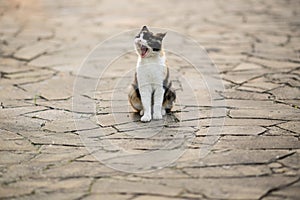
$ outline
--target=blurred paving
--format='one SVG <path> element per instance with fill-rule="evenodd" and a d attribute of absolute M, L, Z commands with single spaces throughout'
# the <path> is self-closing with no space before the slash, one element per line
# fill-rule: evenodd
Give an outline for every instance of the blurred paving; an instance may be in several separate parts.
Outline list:
<path fill-rule="evenodd" d="M 300 127 L 300 22 L 300 0 L 260 1 L 217 0 L 209 1 L 92 1 L 11 0 L 0 2 L 0 183 L 0 199 L 65 199 L 144 200 L 195 199 L 261 199 L 268 200 L 300 198 L 300 145 L 299 141 Z M 83 60 L 94 47 L 105 39 L 124 31 L 139 28 L 143 25 L 171 29 L 196 40 L 205 48 L 219 70 L 219 74 L 207 74 L 216 79 L 220 76 L 226 89 L 217 93 L 216 101 L 226 101 L 226 113 L 213 113 L 214 106 L 204 78 L 185 60 L 172 53 L 167 54 L 171 70 L 171 76 L 178 98 L 172 114 L 167 116 L 162 122 L 140 123 L 128 105 L 126 90 L 132 79 L 137 56 L 132 52 L 122 56 L 111 65 L 95 88 L 90 89 L 95 93 L 73 94 L 73 84 L 77 77 L 93 82 L 99 77 L 93 77 L 93 70 L 98 70 L 97 65 L 100 61 L 96 59 L 91 67 L 91 73 L 77 75 Z M 101 146 L 102 142 L 108 141 L 133 153 L 145 153 L 159 150 L 175 137 L 173 133 L 192 140 L 186 145 L 184 154 L 166 167 L 154 166 L 142 166 L 139 173 L 129 173 L 112 169 L 101 163 L 89 152 L 80 136 L 84 135 L 93 136 L 93 143 Z M 84 104 L 72 109 L 73 95 L 79 95 L 82 100 L 96 106 L 96 116 L 92 105 L 88 110 Z M 212 123 L 214 119 L 225 120 L 219 138 L 209 131 L 221 125 Z M 113 160 L 107 152 L 117 152 L 104 146 L 99 155 Z M 78 123 L 87 119 L 93 122 L 84 128 L 75 127 L 74 120 Z M 163 128 L 163 134 L 147 137 L 147 131 Z M 199 158 L 201 147 L 208 146 L 209 154 Z M 101 130 L 102 135 L 92 135 Z M 161 158 L 162 163 L 168 158 Z M 183 148 L 179 145 L 173 149 Z"/>

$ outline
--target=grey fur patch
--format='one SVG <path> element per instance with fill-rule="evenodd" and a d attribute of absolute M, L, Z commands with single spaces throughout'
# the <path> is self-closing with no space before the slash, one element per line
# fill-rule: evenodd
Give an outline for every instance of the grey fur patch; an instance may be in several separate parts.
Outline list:
<path fill-rule="evenodd" d="M 141 33 L 143 33 L 143 39 L 147 41 L 147 44 L 151 47 L 153 51 L 160 51 L 162 46 L 162 41 L 166 33 L 160 33 L 154 34 L 150 31 L 149 30 L 146 26 L 143 26 L 141 30 L 137 36 L 136 37 L 136 38 L 140 37 Z"/>

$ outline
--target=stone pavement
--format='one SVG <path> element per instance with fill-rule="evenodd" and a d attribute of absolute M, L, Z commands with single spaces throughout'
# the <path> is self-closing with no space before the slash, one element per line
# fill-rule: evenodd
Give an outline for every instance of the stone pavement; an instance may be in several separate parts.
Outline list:
<path fill-rule="evenodd" d="M 300 22 L 300 0 L 224 1 L 220 0 L 206 1 L 128 1 L 91 0 L 87 1 L 11 0 L 0 2 L 0 151 L 0 199 L 52 199 L 157 200 L 180 199 L 300 199 L 300 145 L 299 141 L 300 127 Z M 72 106 L 74 82 L 83 60 L 96 45 L 111 36 L 127 30 L 138 28 L 145 24 L 151 27 L 168 28 L 195 39 L 204 47 L 218 68 L 226 91 L 218 91 L 217 101 L 226 100 L 226 114 L 211 114 L 214 107 L 210 102 L 210 95 L 203 79 L 193 69 L 188 62 L 173 54 L 168 55 L 178 99 L 173 114 L 167 117 L 167 123 L 157 126 L 165 128 L 165 135 L 139 139 L 146 127 L 136 130 L 136 126 L 150 126 L 138 122 L 132 112 L 128 110 L 125 87 L 119 80 L 130 82 L 136 59 L 134 53 L 128 53 L 111 65 L 105 77 L 96 89 L 98 95 L 78 94 L 83 98 L 96 104 L 97 111 L 96 115 L 85 109 L 74 110 Z M 94 137 L 96 142 L 109 141 L 131 152 L 140 153 L 161 149 L 166 142 L 173 140 L 173 133 L 192 136 L 191 143 L 187 144 L 183 155 L 165 167 L 142 173 L 130 173 L 110 168 L 100 162 L 89 152 L 80 136 L 95 133 L 100 130 L 104 135 Z M 212 119 L 224 119 L 224 125 L 217 140 L 212 143 L 205 143 L 216 136 L 208 131 L 221 125 L 212 123 Z M 73 118 L 80 120 L 93 117 L 95 122 L 84 130 L 75 126 Z M 194 102 L 182 77 L 183 76 L 190 82 L 198 101 Z M 209 145 L 208 155 L 199 158 L 201 147 Z M 96 77 L 81 74 L 84 79 L 93 81 Z M 111 94 L 119 94 L 112 101 Z M 113 112 L 111 105 L 120 110 Z"/>

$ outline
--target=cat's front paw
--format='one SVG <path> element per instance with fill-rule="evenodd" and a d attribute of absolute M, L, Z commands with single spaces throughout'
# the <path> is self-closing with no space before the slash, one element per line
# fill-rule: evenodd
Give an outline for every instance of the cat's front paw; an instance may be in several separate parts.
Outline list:
<path fill-rule="evenodd" d="M 162 114 L 160 113 L 154 113 L 153 116 L 154 121 L 155 120 L 159 120 L 162 119 Z"/>
<path fill-rule="evenodd" d="M 142 123 L 143 122 L 147 122 L 151 121 L 151 115 L 144 114 L 141 118 Z"/>

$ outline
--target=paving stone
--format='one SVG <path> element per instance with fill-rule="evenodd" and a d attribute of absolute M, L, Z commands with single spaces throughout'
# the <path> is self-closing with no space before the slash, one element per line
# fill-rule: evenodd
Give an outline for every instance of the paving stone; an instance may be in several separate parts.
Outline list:
<path fill-rule="evenodd" d="M 283 168 L 276 168 L 272 169 L 273 173 L 278 174 L 287 174 L 292 170 L 287 169 L 289 168 L 281 167 Z"/>
<path fill-rule="evenodd" d="M 241 119 L 225 118 L 224 121 L 224 125 L 233 126 L 248 126 L 250 124 L 254 124 L 258 126 L 270 126 L 275 125 L 284 121 L 280 120 L 268 119 L 255 119 L 249 118 Z M 204 120 L 201 121 L 205 122 Z"/>
<path fill-rule="evenodd" d="M 2 113 L 0 113 L 4 115 L 0 115 L 1 122 L 0 127 L 3 129 L 7 129 L 11 131 L 18 131 L 25 130 L 30 131 L 28 130 L 34 131 L 32 130 L 37 130 L 41 127 L 44 122 L 43 120 L 33 118 L 31 119 L 27 117 L 20 116 L 18 117 L 14 115 L 19 111 L 20 112 L 21 112 L 25 110 L 24 107 L 21 109 L 17 108 L 9 109 L 2 110 Z M 16 125 L 17 123 L 17 127 Z"/>
<path fill-rule="evenodd" d="M 47 131 L 59 133 L 73 132 L 86 130 L 95 129 L 99 128 L 100 127 L 95 124 L 91 123 L 90 119 L 89 121 L 88 119 L 88 123 L 86 119 L 65 119 L 67 120 L 62 120 L 46 121 L 42 129 Z"/>
<path fill-rule="evenodd" d="M 107 177 L 118 174 L 112 169 L 106 166 L 99 162 L 71 162 L 64 165 L 57 166 L 53 166 L 41 173 L 46 177 L 57 178 L 64 178 L 66 179 L 74 177 Z"/>
<path fill-rule="evenodd" d="M 0 71 L 6 73 L 18 73 L 19 71 L 23 71 L 27 69 L 33 69 L 35 68 L 26 65 L 24 61 L 22 61 L 10 58 L 1 58 L 1 64 L 0 62 L 1 69 Z"/>
<path fill-rule="evenodd" d="M 44 169 L 49 168 L 50 165 L 51 167 L 51 163 L 50 163 L 30 162 L 30 159 L 28 159 L 21 163 L 14 163 L 8 166 L 5 169 L 1 175 L 1 182 L 4 183 L 16 182 L 16 180 L 23 179 L 32 178 L 36 178 L 40 177 L 41 173 Z M 33 157 L 37 155 L 33 155 L 32 157 Z"/>
<path fill-rule="evenodd" d="M 260 77 L 255 79 L 245 82 L 247 83 L 243 84 L 243 86 L 247 86 L 249 87 L 261 89 L 260 91 L 262 91 L 271 90 L 280 86 L 280 85 L 269 81 L 264 77 Z"/>
<path fill-rule="evenodd" d="M 238 126 L 227 126 L 219 127 L 220 132 L 218 134 L 222 136 L 225 135 L 239 136 L 252 135 L 258 135 L 266 131 L 266 129 L 262 127 L 258 126 L 250 126 L 244 125 L 246 126 L 242 126 L 236 125 Z M 201 136 L 212 135 L 217 134 L 214 132 L 208 132 L 209 127 L 201 127 L 199 131 L 195 134 Z"/>
<path fill-rule="evenodd" d="M 277 191 L 272 192 L 272 195 L 284 196 L 285 198 L 290 199 L 295 199 L 299 198 L 299 192 L 300 186 L 299 181 L 289 187 L 284 188 Z"/>
<path fill-rule="evenodd" d="M 40 27 L 32 26 L 28 26 L 30 27 L 26 27 L 23 29 L 21 31 L 18 35 L 17 37 L 22 39 L 26 41 L 27 40 L 33 40 L 37 39 L 37 41 L 40 37 L 40 39 L 45 38 L 51 37 L 53 34 L 52 30 L 46 29 L 44 26 L 42 30 Z"/>
<path fill-rule="evenodd" d="M 0 150 L 5 151 L 11 151 L 9 150 L 16 151 L 32 151 L 37 149 L 25 138 L 20 138 L 20 136 L 16 137 L 16 135 L 11 132 L 0 130 Z M 12 134 L 7 134 L 7 133 L 11 133 Z"/>
<path fill-rule="evenodd" d="M 240 63 L 239 65 L 235 67 L 233 71 L 240 71 L 255 70 L 260 69 L 263 67 L 258 65 L 257 65 L 253 63 Z"/>
<path fill-rule="evenodd" d="M 74 146 L 83 147 L 84 145 L 80 139 L 81 138 L 77 135 L 73 133 L 63 133 L 35 132 L 24 132 L 21 134 L 25 137 L 28 137 L 33 144 L 40 145 L 57 145 Z"/>
<path fill-rule="evenodd" d="M 13 86 L 8 86 L 4 88 L 1 87 L 1 102 L 2 102 L 5 104 L 3 105 L 8 104 L 9 101 L 13 99 L 15 99 L 16 95 L 18 95 L 18 98 L 16 99 L 25 99 L 34 98 L 34 95 L 32 95 L 25 91 L 20 88 Z"/>
<path fill-rule="evenodd" d="M 71 112 L 62 110 L 56 110 L 44 108 L 43 110 L 39 110 L 35 112 L 29 112 L 24 114 L 24 116 L 31 117 L 31 118 L 44 119 L 46 121 L 54 121 L 58 119 L 69 119 L 69 120 L 73 119 L 73 114 Z M 74 115 L 78 117 L 82 115 L 78 115 L 74 114 Z"/>
<path fill-rule="evenodd" d="M 2 187 L 1 185 L 0 192 L 1 198 L 13 198 L 19 196 L 27 195 L 32 193 L 34 189 L 28 190 L 28 188 L 14 187 Z"/>
<path fill-rule="evenodd" d="M 283 165 L 277 162 L 272 163 L 268 164 L 269 167 L 272 168 L 281 168 Z"/>
<path fill-rule="evenodd" d="M 174 181 L 166 179 L 160 180 L 160 182 L 168 186 L 175 187 L 187 188 L 190 192 L 194 193 L 203 194 L 209 198 L 217 198 L 224 197 L 228 199 L 257 199 L 263 195 L 269 190 L 278 186 L 289 183 L 297 179 L 293 178 L 272 176 L 270 177 L 253 177 L 240 179 L 232 178 L 228 178 L 224 179 L 220 178 L 214 179 L 205 178 L 192 181 L 185 179 L 178 181 Z"/>
<path fill-rule="evenodd" d="M 223 165 L 225 166 L 220 167 L 190 168 L 183 168 L 182 170 L 186 173 L 195 178 L 230 178 L 237 177 L 235 178 L 242 177 L 248 177 L 253 176 L 253 177 L 257 176 L 257 177 L 261 176 L 270 175 L 272 174 L 272 172 L 269 168 L 264 165 L 241 165 L 229 166 Z"/>
<path fill-rule="evenodd" d="M 255 92 L 234 90 L 228 90 L 221 96 L 223 96 L 227 99 L 231 99 L 248 100 L 267 100 L 269 99 L 269 95 L 268 94 Z"/>
<path fill-rule="evenodd" d="M 266 91 L 263 89 L 251 86 L 244 85 L 242 86 L 238 86 L 237 89 L 242 91 L 255 92 L 262 92 Z"/>
<path fill-rule="evenodd" d="M 117 180 L 113 179 L 103 178 L 104 179 L 100 179 L 95 182 L 92 188 L 92 193 L 103 193 L 101 194 L 110 193 L 117 193 L 138 194 L 158 194 L 171 196 L 175 196 L 179 194 L 182 190 L 180 187 L 170 187 L 162 185 L 156 183 L 146 182 L 137 181 Z"/>
<path fill-rule="evenodd" d="M 46 54 L 46 55 L 39 56 L 39 57 L 29 62 L 29 65 L 43 68 L 44 67 L 51 67 L 56 66 L 56 67 L 57 70 L 61 68 L 57 66 L 73 66 L 69 68 L 76 72 L 78 69 L 78 67 L 77 66 L 74 70 L 74 64 L 78 64 L 85 57 L 81 57 L 80 59 L 72 57 L 73 56 L 67 56 L 63 54 L 59 54 L 49 55 Z"/>
<path fill-rule="evenodd" d="M 14 55 L 16 57 L 20 59 L 30 60 L 43 54 L 47 52 L 47 50 L 49 50 L 53 44 L 47 41 L 40 41 L 42 42 L 38 42 L 29 46 L 26 46 L 18 50 Z"/>
<path fill-rule="evenodd" d="M 129 123 L 133 120 L 129 113 L 111 113 L 113 114 L 99 115 L 97 116 L 95 120 L 102 126 L 105 127 L 115 125 Z"/>
<path fill-rule="evenodd" d="M 4 44 L 6 43 L 7 45 L 2 45 L 1 51 L 1 55 L 6 56 L 8 57 L 13 55 L 13 54 L 17 49 L 22 47 L 22 44 L 19 44 L 23 42 L 14 38 L 16 37 L 12 37 L 8 36 L 7 39 L 4 40 Z M 7 40 L 11 41 L 8 44 Z"/>
<path fill-rule="evenodd" d="M 249 80 L 251 80 L 267 72 L 267 70 L 261 69 L 255 69 L 253 70 L 241 71 L 237 71 L 229 72 L 225 74 L 224 75 L 224 79 L 229 80 L 235 83 L 240 84 L 241 84 L 248 81 Z"/>
<path fill-rule="evenodd" d="M 30 189 L 30 188 L 34 188 L 41 191 L 48 192 L 60 190 L 61 191 L 75 191 L 73 192 L 86 191 L 88 188 L 89 184 L 92 180 L 88 178 L 69 178 L 71 179 L 63 180 L 56 179 L 46 180 L 35 180 L 37 179 L 31 180 L 25 180 L 19 181 L 16 183 L 9 184 L 13 187 L 18 187 L 22 188 L 22 187 Z M 48 184 L 51 183 L 50 185 Z"/>
<path fill-rule="evenodd" d="M 102 138 L 100 139 L 102 144 L 109 143 L 119 148 L 126 149 L 126 151 L 146 151 L 144 152 L 151 151 L 167 149 L 172 149 L 176 147 L 180 148 L 180 144 L 181 146 L 183 142 L 188 142 L 188 139 L 183 139 L 183 136 L 174 136 L 171 140 L 169 137 L 165 138 L 163 137 L 165 136 L 157 136 L 153 138 L 139 139 L 125 139 L 127 138 L 122 139 L 121 137 L 115 139 L 113 138 Z M 161 132 L 160 135 L 164 135 L 164 132 Z M 193 134 L 189 133 L 185 135 L 191 135 Z M 178 135 L 182 133 L 177 133 Z M 173 134 L 176 135 L 176 133 Z"/>
<path fill-rule="evenodd" d="M 89 154 L 87 154 L 87 155 L 76 158 L 74 161 L 85 162 L 98 162 L 98 161 L 93 155 Z"/>
<path fill-rule="evenodd" d="M 169 200 L 173 199 L 177 200 L 175 199 L 179 199 L 181 198 L 171 197 L 173 198 L 169 197 L 157 196 L 144 195 L 142 196 L 138 196 L 135 198 L 133 199 L 136 200 Z"/>
<path fill-rule="evenodd" d="M 1 151 L 0 154 L 0 163 L 3 165 L 7 165 L 11 164 L 20 163 L 29 159 L 31 159 L 34 155 L 29 153 L 25 153 L 21 151 L 13 151 L 15 152 L 7 151 Z"/>
<path fill-rule="evenodd" d="M 287 99 L 289 100 L 282 100 L 282 102 L 293 107 L 298 108 L 300 107 L 300 105 L 299 100 L 291 100 Z"/>
<path fill-rule="evenodd" d="M 294 100 L 292 99 L 299 99 L 300 97 L 300 92 L 299 88 L 295 87 L 283 86 L 282 87 L 276 88 L 270 91 L 275 97 L 276 95 L 276 98 L 280 100 L 290 99 Z"/>
<path fill-rule="evenodd" d="M 92 194 L 88 196 L 83 198 L 83 200 L 97 200 L 101 199 L 110 200 L 129 200 L 133 198 L 133 195 L 123 194 Z"/>
<path fill-rule="evenodd" d="M 9 108 L 24 107 L 30 107 L 33 105 L 22 100 L 5 100 L 1 102 L 0 101 L 0 105 L 2 102 L 2 108 Z"/>
<path fill-rule="evenodd" d="M 204 157 L 200 157 L 204 152 L 208 150 L 213 150 L 203 146 L 203 149 L 188 149 L 184 152 L 183 156 L 180 157 L 176 163 L 177 167 L 182 167 L 193 166 L 197 167 L 202 166 L 212 166 L 225 165 L 248 164 L 261 164 L 268 163 L 282 157 L 289 154 L 294 153 L 288 150 L 263 150 L 265 151 L 257 150 L 229 150 L 223 149 L 209 152 L 209 154 Z"/>
<path fill-rule="evenodd" d="M 61 99 L 55 100 L 51 100 L 51 101 L 38 97 L 36 99 L 32 100 L 27 100 L 24 102 L 29 102 L 27 103 L 37 105 L 44 106 L 50 108 L 52 108 L 58 110 L 72 111 L 75 113 L 90 114 L 94 114 L 97 112 L 95 108 L 95 104 L 98 103 L 86 97 L 80 96 L 81 97 L 76 97 L 76 102 L 73 102 L 74 98 Z"/>
<path fill-rule="evenodd" d="M 291 107 L 291 108 L 282 109 L 278 110 L 262 110 L 231 110 L 230 112 L 230 116 L 234 118 L 250 118 L 264 119 L 291 120 L 299 120 L 300 117 L 299 112 L 300 114 L 300 110 Z"/>
<path fill-rule="evenodd" d="M 294 169 L 299 169 L 299 164 L 298 166 L 300 159 L 299 151 L 296 151 L 296 153 L 280 161 L 280 163 L 284 164 L 284 165 Z"/>
<path fill-rule="evenodd" d="M 182 109 L 181 112 L 175 114 L 178 119 L 182 121 L 186 121 L 198 119 L 213 118 L 219 118 L 224 117 L 226 116 L 226 112 L 225 109 L 222 109 L 214 108 L 214 110 L 210 109 L 206 109 L 190 108 L 184 108 L 186 109 Z"/>
<path fill-rule="evenodd" d="M 33 95 L 40 95 L 49 100 L 58 99 L 67 99 L 71 97 L 73 89 L 72 86 L 74 79 L 74 78 L 67 74 L 61 74 L 57 76 L 56 76 L 51 79 L 43 81 L 37 84 L 38 83 L 23 85 L 22 87 Z"/>
<path fill-rule="evenodd" d="M 233 108 L 246 109 L 258 110 L 261 109 L 266 108 L 271 110 L 272 109 L 278 109 L 276 108 L 283 109 L 281 108 L 285 109 L 290 107 L 290 106 L 282 104 L 277 103 L 270 100 L 268 101 L 257 101 L 259 100 L 254 101 L 246 99 L 245 100 L 233 99 L 227 99 L 226 102 L 226 106 Z"/>
<path fill-rule="evenodd" d="M 83 195 L 84 197 L 84 192 L 49 192 L 44 192 L 36 191 L 34 194 L 26 196 L 21 197 L 20 199 L 29 200 L 39 200 L 56 199 L 66 200 L 71 199 L 77 199 L 82 197 Z M 20 198 L 15 198 L 18 199 Z"/>
<path fill-rule="evenodd" d="M 264 135 L 269 136 L 294 136 L 294 137 L 298 135 L 287 130 L 285 130 L 276 126 L 271 126 L 273 127 L 269 127 L 267 132 L 264 133 Z"/>
<path fill-rule="evenodd" d="M 195 129 L 191 127 L 185 126 L 182 125 L 185 123 L 179 122 L 174 122 L 174 117 L 170 116 L 166 116 L 164 119 L 164 121 L 150 121 L 152 122 L 146 124 L 142 123 L 139 121 L 135 120 L 135 122 L 121 124 L 115 126 L 117 130 L 118 129 L 121 132 L 128 131 L 126 132 L 133 131 L 141 131 L 140 136 L 144 135 L 148 135 L 151 133 L 149 132 L 157 132 L 157 133 L 162 130 L 163 131 L 164 131 L 167 135 L 168 131 L 174 132 L 179 131 L 186 131 L 190 132 L 195 131 Z M 168 129 L 168 127 L 173 128 L 171 127 L 176 127 L 179 129 Z M 147 133 L 143 134 L 142 132 L 144 131 L 148 131 L 149 133 L 149 134 Z M 133 134 L 137 136 L 140 134 L 128 133 L 132 135 Z M 194 123 L 192 124 L 196 124 L 198 123 Z"/>
<path fill-rule="evenodd" d="M 210 127 L 210 126 L 214 127 L 228 126 L 249 126 L 249 124 L 254 124 L 260 126 L 270 126 L 278 124 L 283 122 L 285 122 L 281 120 L 267 119 L 261 119 L 243 118 L 217 118 L 217 120 L 215 119 L 202 119 L 198 121 L 198 122 L 194 120 L 192 121 L 181 122 L 182 127 L 183 126 L 188 125 L 192 125 L 199 124 L 203 127 Z M 220 129 L 219 129 L 220 131 L 222 130 Z"/>
<path fill-rule="evenodd" d="M 4 76 L 9 79 L 21 79 L 25 78 L 32 77 L 40 78 L 40 75 L 42 79 L 45 76 L 51 77 L 52 74 L 53 76 L 55 72 L 48 69 L 42 69 L 34 70 L 29 68 L 28 70 L 23 71 L 16 73 L 10 73 Z M 15 83 L 21 84 L 17 81 L 19 80 L 13 80 L 17 82 Z M 27 83 L 26 82 L 26 81 L 23 82 Z"/>
<path fill-rule="evenodd" d="M 143 174 L 139 174 L 135 176 L 137 176 L 150 179 L 166 178 L 175 178 L 173 179 L 182 178 L 187 178 L 190 176 L 185 173 L 181 171 L 183 170 L 178 170 L 170 168 L 164 168 L 157 171 L 147 173 Z"/>
<path fill-rule="evenodd" d="M 271 74 L 267 74 L 266 77 L 269 81 L 279 84 L 285 84 L 291 87 L 299 87 L 300 83 L 299 84 L 299 79 L 297 75 L 298 74 L 286 73 L 275 73 Z M 296 71 L 297 73 L 297 70 Z"/>
<path fill-rule="evenodd" d="M 287 136 L 273 137 L 275 136 L 223 136 L 218 142 L 214 147 L 214 148 L 225 149 L 298 149 L 300 148 L 300 144 L 299 140 L 295 137 Z"/>
<path fill-rule="evenodd" d="M 40 149 L 40 154 L 36 155 L 32 160 L 34 162 L 48 163 L 50 164 L 62 162 L 62 163 L 69 162 L 77 158 L 86 154 L 87 154 L 87 152 L 85 148 L 81 147 L 69 147 L 66 145 L 53 145 L 49 144 L 51 145 L 43 145 Z"/>
<path fill-rule="evenodd" d="M 289 70 L 294 68 L 297 67 L 297 63 L 293 62 L 282 61 L 271 59 L 265 59 L 257 57 L 251 57 L 247 60 L 250 62 L 271 68 L 275 70 L 285 71 L 289 71 Z M 282 67 L 283 65 L 284 67 L 284 68 Z"/>
<path fill-rule="evenodd" d="M 56 72 L 52 71 L 43 69 L 41 70 L 37 70 L 21 72 L 20 73 L 8 74 L 5 76 L 9 79 L 5 79 L 4 82 L 6 84 L 13 84 L 19 86 L 21 90 L 22 89 L 24 90 L 21 85 L 27 84 L 30 83 L 35 83 L 39 82 L 52 78 L 55 73 Z M 32 95 L 31 98 L 35 98 L 35 95 L 37 94 L 29 94 Z"/>
<path fill-rule="evenodd" d="M 277 125 L 280 127 L 287 130 L 294 132 L 299 134 L 300 128 L 300 122 L 298 121 L 292 121 L 285 123 Z"/>

